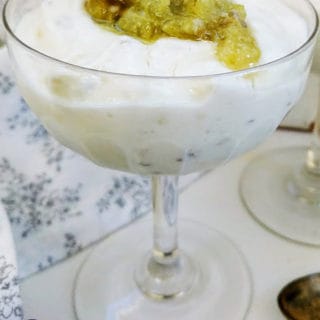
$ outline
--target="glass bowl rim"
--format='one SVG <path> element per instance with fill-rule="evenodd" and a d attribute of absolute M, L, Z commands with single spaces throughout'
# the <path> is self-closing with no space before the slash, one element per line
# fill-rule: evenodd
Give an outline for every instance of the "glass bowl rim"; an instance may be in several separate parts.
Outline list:
<path fill-rule="evenodd" d="M 87 72 L 108 75 L 135 78 L 158 79 L 186 79 L 184 80 L 193 79 L 221 78 L 244 75 L 262 70 L 288 61 L 292 58 L 307 50 L 311 44 L 313 39 L 317 36 L 319 29 L 319 16 L 313 4 L 310 0 L 303 0 L 310 8 L 313 11 L 315 20 L 314 28 L 307 39 L 298 47 L 285 55 L 263 64 L 239 70 L 210 74 L 193 75 L 171 76 L 134 74 L 108 71 L 85 67 L 61 60 L 44 53 L 27 44 L 16 35 L 10 26 L 6 14 L 8 9 L 8 5 L 14 0 L 7 0 L 4 5 L 2 13 L 3 24 L 7 32 L 14 40 L 18 44 L 28 51 L 45 59 L 53 62 L 58 63 L 70 68 L 81 70 Z"/>

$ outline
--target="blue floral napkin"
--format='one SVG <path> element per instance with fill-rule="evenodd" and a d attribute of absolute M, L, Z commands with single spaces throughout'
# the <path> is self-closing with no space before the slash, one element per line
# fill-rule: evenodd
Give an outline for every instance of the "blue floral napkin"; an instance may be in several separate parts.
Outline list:
<path fill-rule="evenodd" d="M 22 320 L 23 316 L 22 305 L 19 292 L 17 272 L 15 253 L 12 236 L 8 219 L 6 214 L 0 206 L 0 320 Z"/>
<path fill-rule="evenodd" d="M 121 227 L 146 214 L 150 211 L 150 203 L 149 182 L 146 178 L 101 168 L 67 149 L 54 140 L 41 125 L 19 94 L 13 80 L 6 49 L 0 49 L 0 204 L 9 217 L 15 243 L 20 279 L 42 270 L 62 260 L 75 254 L 87 246 L 95 242 Z M 192 175 L 182 178 L 182 187 L 186 186 L 200 175 Z"/>

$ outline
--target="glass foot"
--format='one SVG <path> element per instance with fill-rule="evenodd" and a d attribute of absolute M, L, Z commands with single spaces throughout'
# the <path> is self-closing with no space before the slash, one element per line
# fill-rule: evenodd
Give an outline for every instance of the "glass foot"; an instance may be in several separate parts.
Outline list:
<path fill-rule="evenodd" d="M 257 221 L 270 230 L 290 240 L 312 245 L 320 245 L 320 176 L 309 174 L 304 167 L 308 147 L 292 147 L 290 148 L 272 150 L 259 156 L 249 163 L 245 169 L 240 180 L 240 192 L 242 200 L 251 214 Z"/>
<path fill-rule="evenodd" d="M 220 319 L 237 320 L 244 319 L 248 310 L 251 299 L 251 280 L 246 263 L 242 255 L 235 247 L 232 242 L 216 231 L 196 222 L 190 221 L 180 221 L 179 225 L 181 248 L 194 262 L 199 272 L 191 290 L 185 294 L 174 298 L 159 300 L 150 298 L 141 293 L 134 280 L 134 269 L 144 257 L 146 253 L 152 246 L 152 239 L 149 231 L 152 227 L 151 221 L 136 223 L 118 232 L 107 239 L 98 246 L 84 263 L 80 270 L 75 284 L 74 297 L 75 312 L 79 320 L 121 320 L 125 319 L 136 320 L 178 319 L 191 320 L 199 319 L 204 320 Z"/>

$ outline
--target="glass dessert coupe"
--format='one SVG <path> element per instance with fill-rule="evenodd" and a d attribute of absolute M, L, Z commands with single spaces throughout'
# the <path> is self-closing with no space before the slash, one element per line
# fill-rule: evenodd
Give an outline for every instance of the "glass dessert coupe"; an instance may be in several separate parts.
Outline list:
<path fill-rule="evenodd" d="M 147 76 L 106 72 L 90 69 L 64 62 L 44 54 L 31 47 L 15 34 L 15 30 L 22 16 L 42 1 L 9 0 L 4 7 L 4 21 L 6 32 L 6 40 L 18 86 L 24 98 L 46 127 L 60 142 L 100 165 L 119 170 L 151 176 L 152 182 L 153 226 L 153 239 L 150 234 L 152 222 L 136 223 L 120 231 L 100 244 L 84 263 L 78 275 L 74 290 L 74 303 L 77 316 L 80 320 L 133 319 L 221 319 L 236 320 L 243 319 L 247 313 L 251 295 L 251 281 L 245 261 L 232 242 L 217 231 L 193 221 L 179 222 L 180 239 L 177 235 L 178 176 L 215 167 L 252 148 L 273 132 L 288 111 L 301 95 L 308 75 L 318 27 L 318 19 L 314 9 L 308 1 L 294 0 L 278 0 L 303 20 L 307 30 L 305 38 L 299 46 L 285 56 L 266 64 L 239 71 L 216 74 L 176 77 Z M 286 41 L 291 41 L 286 36 L 278 34 Z"/>
<path fill-rule="evenodd" d="M 247 166 L 243 172 L 240 181 L 240 191 L 242 200 L 253 217 L 260 223 L 273 232 L 290 240 L 310 245 L 320 246 L 320 106 L 318 106 L 313 133 L 309 146 L 296 146 L 271 150 L 254 158 Z M 320 77 L 320 41 L 318 41 L 311 70 L 315 76 Z"/>

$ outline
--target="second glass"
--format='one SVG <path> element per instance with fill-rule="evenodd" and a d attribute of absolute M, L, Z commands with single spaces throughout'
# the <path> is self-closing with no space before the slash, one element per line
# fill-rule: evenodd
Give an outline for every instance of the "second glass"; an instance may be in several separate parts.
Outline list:
<path fill-rule="evenodd" d="M 253 217 L 261 224 L 276 234 L 293 241 L 316 246 L 320 246 L 320 106 L 318 104 L 313 132 L 308 145 L 274 149 L 260 155 L 251 161 L 245 169 L 240 180 L 240 193 L 244 203 Z M 313 81 L 317 81 L 319 87 L 320 67 L 320 41 L 318 37 L 312 68 Z M 313 99 L 319 102 L 319 92 L 318 87 L 313 93 Z M 307 103 L 304 99 L 301 103 Z"/>

